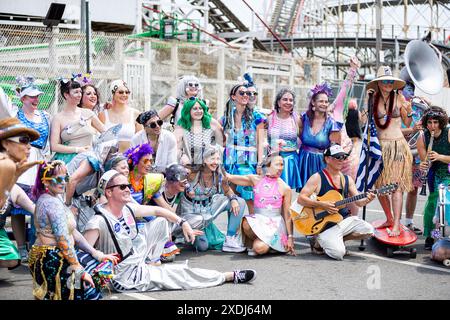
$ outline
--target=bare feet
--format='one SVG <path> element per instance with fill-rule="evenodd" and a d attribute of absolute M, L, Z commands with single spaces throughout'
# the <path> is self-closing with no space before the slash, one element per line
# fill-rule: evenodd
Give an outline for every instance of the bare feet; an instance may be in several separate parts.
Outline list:
<path fill-rule="evenodd" d="M 396 237 L 400 235 L 400 229 L 398 225 L 394 225 L 394 228 L 393 226 L 392 230 L 387 229 L 388 233 L 390 237 Z"/>
<path fill-rule="evenodd" d="M 387 221 L 377 227 L 377 229 L 390 227 L 394 224 L 393 221 L 387 220 Z"/>

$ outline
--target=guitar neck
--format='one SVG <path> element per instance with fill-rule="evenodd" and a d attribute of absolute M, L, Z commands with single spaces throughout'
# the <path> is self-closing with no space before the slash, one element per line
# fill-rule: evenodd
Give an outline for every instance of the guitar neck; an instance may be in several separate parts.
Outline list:
<path fill-rule="evenodd" d="M 367 193 L 364 193 L 348 198 L 338 201 L 335 204 L 335 206 L 338 207 L 360 200 L 366 197 Z"/>

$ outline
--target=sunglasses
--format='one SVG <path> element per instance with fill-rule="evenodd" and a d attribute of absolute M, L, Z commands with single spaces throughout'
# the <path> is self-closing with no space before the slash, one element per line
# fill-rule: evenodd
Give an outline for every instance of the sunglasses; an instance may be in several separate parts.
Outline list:
<path fill-rule="evenodd" d="M 334 159 L 339 160 L 345 160 L 349 157 L 346 155 L 340 155 L 338 156 L 332 156 Z"/>
<path fill-rule="evenodd" d="M 144 126 L 147 128 L 151 128 L 153 129 L 157 127 L 157 126 L 161 127 L 163 124 L 163 120 L 157 120 L 156 122 L 152 122 Z"/>
<path fill-rule="evenodd" d="M 68 176 L 70 175 L 66 175 L 64 176 L 60 176 L 49 178 L 48 179 L 51 183 L 57 185 L 69 182 L 70 177 Z"/>
<path fill-rule="evenodd" d="M 384 84 L 394 84 L 394 80 L 381 80 L 381 83 Z"/>
<path fill-rule="evenodd" d="M 108 187 L 107 188 L 107 189 L 111 189 L 115 187 L 119 187 L 119 189 L 123 191 L 128 188 L 130 191 L 132 186 L 131 184 L 117 184 L 119 185 L 115 185 Z"/>
<path fill-rule="evenodd" d="M 193 83 L 189 82 L 188 85 L 190 87 L 194 87 L 198 88 L 199 87 L 199 83 Z"/>
<path fill-rule="evenodd" d="M 144 165 L 147 165 L 152 163 L 152 159 L 144 159 L 143 161 Z"/>
<path fill-rule="evenodd" d="M 238 92 L 240 96 L 244 96 L 245 95 L 249 96 L 252 94 L 250 92 L 246 91 L 240 91 Z"/>
<path fill-rule="evenodd" d="M 29 144 L 31 141 L 30 137 L 26 136 L 17 136 L 13 137 L 7 138 L 7 140 L 12 141 L 18 143 L 25 144 Z"/>
<path fill-rule="evenodd" d="M 256 92 L 252 92 L 248 91 L 247 94 L 249 96 L 258 96 L 258 93 Z"/>
<path fill-rule="evenodd" d="M 129 95 L 131 93 L 128 89 L 127 91 L 119 90 L 120 91 L 115 91 L 119 94 L 125 94 Z"/>

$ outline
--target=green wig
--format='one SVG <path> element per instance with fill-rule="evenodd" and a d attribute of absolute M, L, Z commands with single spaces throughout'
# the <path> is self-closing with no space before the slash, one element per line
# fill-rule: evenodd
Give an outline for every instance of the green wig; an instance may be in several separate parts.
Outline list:
<path fill-rule="evenodd" d="M 186 130 L 190 131 L 192 124 L 190 112 L 193 107 L 196 103 L 200 103 L 199 104 L 203 110 L 204 114 L 202 120 L 202 127 L 209 130 L 212 116 L 208 111 L 208 107 L 203 100 L 197 98 L 193 99 L 191 98 L 184 101 L 183 107 L 181 111 L 181 116 L 177 124 Z"/>

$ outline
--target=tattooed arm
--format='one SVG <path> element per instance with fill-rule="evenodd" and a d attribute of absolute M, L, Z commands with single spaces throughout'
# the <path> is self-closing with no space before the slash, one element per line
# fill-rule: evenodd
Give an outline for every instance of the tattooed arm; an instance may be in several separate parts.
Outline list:
<path fill-rule="evenodd" d="M 54 236 L 58 246 L 61 250 L 63 257 L 67 260 L 69 264 L 75 267 L 79 266 L 81 268 L 75 252 L 73 237 L 69 234 L 68 221 L 66 213 L 66 209 L 62 202 L 54 197 L 49 196 L 44 199 L 40 199 L 37 211 L 37 218 L 40 220 L 39 223 L 42 227 L 43 219 L 47 218 L 47 224 L 50 224 L 53 236 Z"/>

